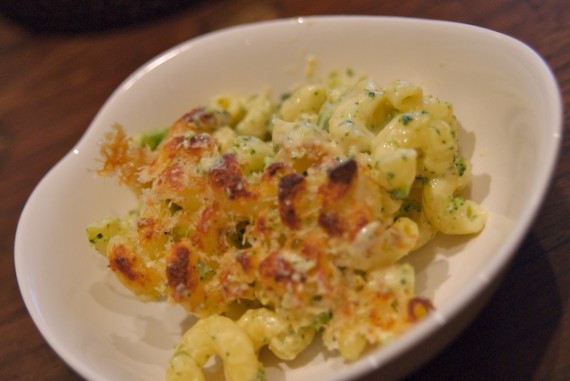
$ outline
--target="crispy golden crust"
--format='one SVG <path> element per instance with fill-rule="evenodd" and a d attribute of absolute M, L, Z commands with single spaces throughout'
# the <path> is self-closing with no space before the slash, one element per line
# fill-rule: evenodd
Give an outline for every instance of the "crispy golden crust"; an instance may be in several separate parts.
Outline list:
<path fill-rule="evenodd" d="M 108 251 L 108 256 L 109 268 L 114 271 L 120 281 L 134 293 L 144 299 L 156 299 L 161 297 L 161 293 L 154 287 L 160 283 L 163 277 L 160 271 L 153 267 L 147 267 L 136 251 L 132 250 L 132 247 L 121 239 L 116 239 L 110 247 Z"/>
<path fill-rule="evenodd" d="M 363 335 L 371 343 L 387 339 L 374 331 L 378 329 L 386 334 L 400 331 L 415 318 L 416 307 L 406 308 L 405 304 L 413 297 L 413 271 L 406 273 L 394 268 L 394 275 L 370 275 L 351 265 L 351 258 L 360 247 L 356 243 L 364 228 L 374 222 L 378 233 L 387 230 L 394 222 L 392 215 L 385 212 L 384 203 L 388 194 L 379 187 L 369 167 L 353 158 L 341 160 L 327 155 L 324 149 L 312 147 L 309 161 L 300 164 L 277 158 L 267 164 L 263 170 L 246 176 L 243 164 L 234 152 L 222 152 L 212 133 L 224 125 L 226 119 L 221 115 L 198 108 L 177 121 L 154 152 L 147 150 L 140 156 L 119 127 L 103 146 L 105 172 L 113 171 L 140 194 L 141 207 L 132 228 L 122 234 L 132 245 L 110 244 L 108 250 L 109 265 L 125 285 L 138 295 L 157 298 L 166 297 L 200 317 L 222 313 L 234 302 L 252 300 L 271 308 L 296 326 L 324 329 L 327 346 L 337 348 L 347 334 Z M 406 286 L 395 288 L 385 280 L 395 278 L 410 282 Z M 127 157 L 136 157 L 136 172 Z"/>
<path fill-rule="evenodd" d="M 119 125 L 115 125 L 111 131 L 107 133 L 105 137 L 106 141 L 101 147 L 100 151 L 103 161 L 102 168 L 97 172 L 102 175 L 116 175 L 121 183 L 125 184 L 138 194 L 145 184 L 141 184 L 137 177 L 139 168 L 147 163 L 149 159 L 149 152 L 141 147 L 135 147 L 130 144 L 130 140 Z"/>
<path fill-rule="evenodd" d="M 241 198 L 254 198 L 255 196 L 249 189 L 248 183 L 243 175 L 241 167 L 238 162 L 236 156 L 232 154 L 224 154 L 220 163 L 210 170 L 209 175 L 212 188 L 218 198 L 220 198 L 223 203 L 226 199 L 233 200 Z"/>

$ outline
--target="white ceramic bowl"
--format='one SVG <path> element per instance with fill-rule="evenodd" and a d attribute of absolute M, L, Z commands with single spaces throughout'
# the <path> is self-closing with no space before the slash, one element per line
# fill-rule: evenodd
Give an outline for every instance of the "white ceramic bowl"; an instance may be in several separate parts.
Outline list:
<path fill-rule="evenodd" d="M 111 96 L 74 149 L 41 181 L 26 204 L 18 227 L 15 246 L 16 271 L 22 294 L 31 316 L 47 341 L 69 365 L 88 380 L 161 380 L 173 345 L 191 322 L 180 308 L 162 303 L 142 304 L 123 288 L 106 267 L 106 262 L 87 245 L 84 229 L 88 223 L 113 214 L 122 214 L 135 204 L 131 195 L 111 181 L 94 176 L 99 140 L 112 124 L 120 121 L 130 133 L 168 125 L 193 106 L 203 104 L 211 95 L 223 92 L 250 93 L 270 87 L 277 94 L 304 79 L 307 56 L 318 58 L 317 72 L 325 73 L 332 68 L 349 68 L 372 75 L 380 85 L 394 79 L 406 79 L 424 87 L 426 91 L 453 103 L 462 128 L 462 150 L 472 159 L 474 176 L 471 196 L 491 212 L 485 231 L 474 239 L 441 237 L 410 258 L 417 270 L 418 292 L 433 299 L 438 310 L 394 343 L 374 351 L 349 365 L 314 345 L 294 363 L 284 364 L 266 358 L 269 380 L 351 380 L 372 371 L 386 380 L 404 375 L 431 356 L 463 328 L 484 303 L 507 266 L 540 207 L 552 173 L 561 139 L 561 103 L 557 85 L 547 65 L 533 50 L 513 38 L 481 28 L 455 23 L 399 18 L 367 17 L 310 17 L 246 25 L 203 36 L 174 47 L 137 70 Z"/>

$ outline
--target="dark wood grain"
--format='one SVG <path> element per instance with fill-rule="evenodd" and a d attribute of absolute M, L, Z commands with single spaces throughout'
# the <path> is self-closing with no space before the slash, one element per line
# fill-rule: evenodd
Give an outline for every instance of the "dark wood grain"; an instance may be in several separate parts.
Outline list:
<path fill-rule="evenodd" d="M 527 43 L 546 59 L 558 79 L 564 102 L 565 131 L 560 158 L 551 187 L 540 213 L 521 246 L 509 272 L 488 305 L 457 339 L 424 366 L 409 376 L 408 380 L 570 380 L 570 135 L 570 2 L 563 0 L 488 0 L 478 1 L 362 0 L 321 2 L 301 0 L 219 0 L 195 2 L 183 11 L 141 24 L 82 34 L 40 34 L 0 16 L 0 321 L 0 380 L 81 380 L 50 348 L 33 324 L 23 304 L 16 281 L 13 256 L 14 238 L 18 219 L 26 200 L 42 176 L 72 148 L 105 100 L 126 76 L 149 59 L 175 44 L 204 33 L 232 25 L 260 20 L 316 14 L 358 14 L 406 16 L 459 21 L 492 29 L 508 34 Z"/>

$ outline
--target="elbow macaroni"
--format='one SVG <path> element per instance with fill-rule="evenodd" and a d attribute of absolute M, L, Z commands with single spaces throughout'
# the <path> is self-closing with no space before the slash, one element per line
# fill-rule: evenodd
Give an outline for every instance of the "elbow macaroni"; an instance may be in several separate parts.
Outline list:
<path fill-rule="evenodd" d="M 212 355 L 217 354 L 223 359 L 226 381 L 258 381 L 263 379 L 263 366 L 258 361 L 255 349 L 251 340 L 236 324 L 233 320 L 222 316 L 211 316 L 198 322 L 186 332 L 181 341 L 177 346 L 167 368 L 166 381 L 203 381 L 204 377 L 201 368 Z"/>
<path fill-rule="evenodd" d="M 263 380 L 263 367 L 256 355 L 263 345 L 282 360 L 294 359 L 320 334 L 327 349 L 336 350 L 347 360 L 356 360 L 368 345 L 382 345 L 400 334 L 432 309 L 430 302 L 414 295 L 414 269 L 404 261 L 407 254 L 433 239 L 438 234 L 474 234 L 484 229 L 486 213 L 481 206 L 461 196 L 461 190 L 470 184 L 471 164 L 460 154 L 456 121 L 451 105 L 423 92 L 422 88 L 404 81 L 394 81 L 381 88 L 369 78 L 345 77 L 336 72 L 323 81 L 302 86 L 275 103 L 266 93 L 243 98 L 222 93 L 205 106 L 191 111 L 175 122 L 157 145 L 144 145 L 152 139 L 127 137 L 119 125 L 108 135 L 101 151 L 105 163 L 100 173 L 115 175 L 138 195 L 141 207 L 125 219 L 111 218 L 88 226 L 87 235 L 94 248 L 106 257 L 120 281 L 143 300 L 167 299 L 179 304 L 201 319 L 186 332 L 174 351 L 167 370 L 167 380 L 204 380 L 201 369 L 208 358 L 216 354 L 222 359 L 227 380 Z M 234 304 L 256 305 L 236 320 L 226 317 Z"/>
<path fill-rule="evenodd" d="M 201 368 L 211 356 L 218 355 L 224 363 L 224 372 L 227 381 L 260 381 L 264 379 L 264 370 L 263 365 L 257 361 L 257 353 L 265 344 L 278 357 L 285 360 L 292 360 L 312 342 L 314 335 L 314 330 L 307 328 L 298 331 L 293 329 L 285 320 L 269 309 L 263 308 L 247 310 L 236 322 L 224 316 L 210 316 L 199 321 L 184 334 L 181 341 L 176 347 L 167 369 L 166 381 L 186 381 L 190 380 L 203 381 L 204 377 Z"/>
<path fill-rule="evenodd" d="M 314 330 L 307 327 L 302 329 L 296 330 L 284 319 L 272 311 L 266 308 L 261 308 L 247 310 L 240 318 L 237 323 L 240 328 L 249 336 L 257 350 L 266 345 L 278 357 L 285 360 L 292 360 L 308 346 L 312 342 L 314 335 Z"/>

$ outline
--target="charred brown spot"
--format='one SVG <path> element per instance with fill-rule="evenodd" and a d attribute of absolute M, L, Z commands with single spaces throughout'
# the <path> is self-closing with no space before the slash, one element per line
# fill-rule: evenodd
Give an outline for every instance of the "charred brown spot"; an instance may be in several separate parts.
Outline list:
<path fill-rule="evenodd" d="M 182 120 L 189 124 L 194 125 L 196 131 L 205 132 L 213 132 L 213 130 L 223 124 L 225 121 L 222 114 L 220 112 L 210 111 L 207 110 L 203 107 L 199 107 L 194 109 L 187 113 L 183 115 Z"/>
<path fill-rule="evenodd" d="M 137 229 L 140 235 L 143 237 L 147 239 L 151 239 L 153 237 L 155 229 L 156 223 L 154 219 L 150 218 L 140 218 L 137 222 Z"/>
<path fill-rule="evenodd" d="M 188 248 L 181 244 L 176 244 L 171 250 L 171 251 L 166 268 L 166 272 L 168 283 L 171 288 L 176 289 L 178 285 L 187 285 L 189 276 L 188 272 L 190 257 L 190 252 Z"/>
<path fill-rule="evenodd" d="M 281 205 L 280 203 L 280 216 L 283 223 L 293 229 L 298 228 L 300 223 L 299 217 L 298 217 L 294 207 L 293 205 Z"/>
<path fill-rule="evenodd" d="M 109 266 L 113 271 L 117 271 L 124 275 L 127 279 L 131 281 L 135 281 L 139 279 L 140 273 L 135 270 L 136 262 L 136 257 L 122 245 L 114 247 L 114 248 L 110 257 Z"/>
<path fill-rule="evenodd" d="M 228 198 L 233 199 L 240 197 L 248 197 L 253 195 L 248 190 L 246 181 L 242 173 L 241 167 L 238 162 L 236 156 L 232 154 L 225 154 L 222 159 L 221 163 L 210 171 L 210 177 L 212 182 L 215 187 L 220 188 L 224 190 Z"/>
<path fill-rule="evenodd" d="M 301 174 L 293 173 L 282 177 L 279 182 L 278 189 L 279 210 L 282 222 L 291 228 L 298 228 L 300 221 L 295 209 L 294 202 L 296 196 L 303 187 L 305 179 Z"/>
<path fill-rule="evenodd" d="M 302 175 L 297 173 L 293 173 L 282 177 L 279 182 L 278 195 L 279 201 L 283 200 L 290 199 L 294 198 L 297 193 L 300 189 L 300 187 L 303 183 L 305 179 Z"/>
<path fill-rule="evenodd" d="M 199 117 L 205 113 L 205 108 L 203 107 L 197 107 L 188 112 L 183 115 L 181 119 L 189 123 L 195 122 L 195 120 L 201 118 Z"/>
<path fill-rule="evenodd" d="M 191 135 L 176 135 L 166 141 L 160 150 L 170 159 L 174 159 L 182 153 L 186 153 L 185 157 L 193 162 L 197 162 L 205 153 L 213 151 L 216 146 L 215 140 L 209 133 L 198 133 Z"/>
<path fill-rule="evenodd" d="M 351 159 L 328 170 L 328 177 L 329 181 L 325 183 L 320 187 L 319 192 L 326 202 L 336 202 L 346 195 L 349 191 L 356 177 L 358 168 L 355 160 Z"/>
<path fill-rule="evenodd" d="M 252 266 L 251 260 L 251 256 L 247 252 L 243 251 L 241 251 L 236 255 L 236 259 L 245 273 L 249 272 Z"/>
<path fill-rule="evenodd" d="M 344 225 L 342 219 L 338 215 L 338 214 L 332 211 L 322 211 L 319 215 L 318 222 L 321 227 L 331 236 L 339 236 L 343 234 L 344 230 Z"/>
<path fill-rule="evenodd" d="M 266 167 L 265 174 L 270 177 L 274 177 L 277 173 L 281 172 L 288 168 L 287 164 L 286 164 L 282 162 L 273 162 L 275 163 L 271 163 L 267 168 Z"/>
<path fill-rule="evenodd" d="M 329 170 L 328 175 L 331 182 L 337 184 L 344 184 L 349 185 L 357 174 L 357 163 L 353 158 L 347 161 L 336 166 Z"/>
<path fill-rule="evenodd" d="M 280 252 L 273 252 L 259 264 L 259 271 L 261 276 L 273 280 L 278 283 L 287 282 L 297 282 L 305 280 L 304 274 L 296 273 L 295 268 L 278 253 Z M 297 274 L 297 279 L 295 279 L 294 274 Z"/>
<path fill-rule="evenodd" d="M 205 133 L 201 133 L 194 135 L 189 138 L 185 138 L 184 148 L 188 150 L 192 150 L 208 148 L 213 148 L 215 145 L 215 141 L 213 137 L 209 134 Z"/>
<path fill-rule="evenodd" d="M 409 300 L 408 305 L 408 316 L 411 322 L 415 322 L 421 319 L 427 315 L 431 311 L 435 309 L 433 305 L 429 299 L 420 297 L 416 297 Z"/>
<path fill-rule="evenodd" d="M 177 156 L 178 150 L 179 148 L 184 141 L 184 136 L 179 135 L 172 138 L 165 142 L 161 149 L 162 151 L 167 153 L 168 158 L 172 159 Z"/>

